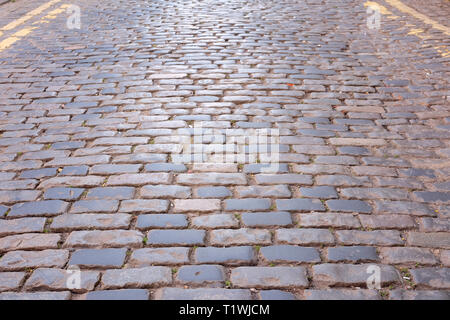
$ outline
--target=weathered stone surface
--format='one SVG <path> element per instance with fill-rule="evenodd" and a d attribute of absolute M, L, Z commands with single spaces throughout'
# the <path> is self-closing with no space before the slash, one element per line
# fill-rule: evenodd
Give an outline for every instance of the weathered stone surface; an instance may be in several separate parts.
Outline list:
<path fill-rule="evenodd" d="M 51 188 L 46 190 L 44 194 L 44 199 L 49 200 L 78 200 L 81 196 L 83 194 L 84 190 L 83 188 L 60 188 L 56 187 L 58 188 Z"/>
<path fill-rule="evenodd" d="M 198 228 L 212 229 L 229 228 L 235 228 L 239 226 L 239 222 L 235 216 L 231 214 L 207 214 L 209 215 L 196 216 L 191 218 L 191 223 L 193 227 Z"/>
<path fill-rule="evenodd" d="M 208 212 L 220 210 L 220 199 L 191 199 L 187 200 L 177 199 L 173 201 L 174 205 L 173 212 Z"/>
<path fill-rule="evenodd" d="M 74 203 L 71 208 L 70 213 L 80 213 L 101 212 L 113 212 L 117 211 L 119 204 L 119 200 L 81 200 Z"/>
<path fill-rule="evenodd" d="M 107 183 L 108 186 L 114 186 L 127 185 L 140 186 L 150 184 L 166 184 L 170 182 L 170 175 L 167 173 L 148 173 L 128 174 L 114 175 L 109 177 Z"/>
<path fill-rule="evenodd" d="M 191 188 L 182 186 L 170 185 L 155 185 L 153 186 L 145 186 L 141 188 L 141 196 L 145 198 L 191 198 Z"/>
<path fill-rule="evenodd" d="M 64 231 L 85 230 L 94 229 L 102 230 L 113 229 L 126 229 L 130 225 L 131 219 L 131 215 L 127 214 L 64 214 L 54 218 L 50 226 L 50 230 L 59 232 Z"/>
<path fill-rule="evenodd" d="M 63 291 L 61 292 L 8 292 L 0 293 L 0 300 L 69 300 L 72 294 L 68 291 Z"/>
<path fill-rule="evenodd" d="M 391 214 L 393 213 L 406 214 L 414 216 L 434 216 L 436 215 L 430 208 L 425 205 L 421 203 L 404 201 L 390 201 L 384 200 L 382 201 L 375 201 L 375 212 L 383 214 Z"/>
<path fill-rule="evenodd" d="M 26 273 L 22 272 L 0 272 L 0 292 L 17 290 L 21 285 L 24 279 L 25 279 Z"/>
<path fill-rule="evenodd" d="M 303 197 L 324 199 L 337 198 L 338 196 L 334 188 L 333 187 L 325 186 L 318 186 L 316 187 L 309 187 L 311 188 L 304 187 L 300 188 L 300 192 Z"/>
<path fill-rule="evenodd" d="M 410 231 L 412 232 L 408 232 L 407 241 L 408 245 L 413 246 L 423 247 L 436 248 L 441 248 L 450 249 L 450 233 L 428 233 L 416 232 Z"/>
<path fill-rule="evenodd" d="M 302 227 L 320 227 L 325 228 L 329 227 L 336 228 L 359 228 L 360 224 L 357 218 L 351 214 L 339 213 L 316 213 L 312 213 L 298 214 L 299 225 Z"/>
<path fill-rule="evenodd" d="M 198 188 L 196 192 L 198 197 L 203 198 L 214 198 L 216 199 L 221 198 L 225 198 L 233 195 L 232 194 L 231 192 L 228 188 L 218 186 L 220 187 L 202 187 Z"/>
<path fill-rule="evenodd" d="M 93 290 L 100 277 L 100 272 L 94 271 L 81 271 L 79 286 L 71 286 L 70 278 L 74 273 L 76 271 L 71 270 L 43 268 L 37 268 L 25 283 L 25 289 L 30 290 L 67 290 L 77 292 L 84 292 Z"/>
<path fill-rule="evenodd" d="M 174 247 L 172 248 L 146 248 L 134 250 L 130 257 L 128 264 L 132 267 L 144 267 L 149 266 L 154 264 L 159 265 L 172 265 L 185 264 L 189 262 L 189 248 L 181 247 Z"/>
<path fill-rule="evenodd" d="M 286 245 L 277 245 L 273 246 L 262 247 L 260 250 L 260 254 L 264 260 L 270 262 L 293 263 L 309 263 L 320 262 L 321 260 L 319 252 L 315 248 Z"/>
<path fill-rule="evenodd" d="M 292 219 L 290 213 L 286 212 L 264 212 L 260 213 L 257 212 L 253 213 L 243 213 L 241 216 L 242 222 L 245 227 L 258 227 L 279 226 L 287 226 L 293 224 Z"/>
<path fill-rule="evenodd" d="M 161 212 L 167 212 L 169 205 L 169 201 L 165 200 L 158 200 L 128 200 L 122 201 L 120 207 L 119 212 L 131 213 L 136 212 L 142 213 Z"/>
<path fill-rule="evenodd" d="M 269 288 L 304 287 L 308 286 L 308 280 L 306 274 L 306 269 L 302 267 L 239 267 L 231 270 L 230 280 L 234 286 L 245 288 Z"/>
<path fill-rule="evenodd" d="M 399 231 L 391 230 L 362 231 L 356 230 L 340 230 L 336 232 L 336 236 L 339 243 L 345 245 L 370 245 L 389 246 L 400 245 L 404 244 Z"/>
<path fill-rule="evenodd" d="M 81 268 L 120 268 L 123 264 L 125 260 L 126 256 L 127 248 L 120 248 L 116 249 L 110 248 L 106 248 L 104 249 L 83 249 L 77 250 L 73 253 L 69 262 L 69 266 L 77 266 Z"/>
<path fill-rule="evenodd" d="M 372 209 L 369 204 L 363 201 L 359 200 L 327 200 L 326 204 L 330 210 L 334 211 L 345 212 L 371 213 Z"/>
<path fill-rule="evenodd" d="M 86 199 L 91 200 L 121 200 L 132 199 L 134 195 L 135 189 L 131 187 L 101 187 L 97 188 L 90 189 L 86 196 Z"/>
<path fill-rule="evenodd" d="M 106 290 L 92 291 L 86 294 L 85 300 L 149 300 L 149 294 L 148 290 L 142 289 L 122 289 L 120 290 Z"/>
<path fill-rule="evenodd" d="M 225 200 L 225 210 L 228 211 L 251 211 L 266 210 L 270 208 L 271 204 L 271 203 L 270 199 L 259 199 L 255 198 L 251 199 L 250 198 L 246 199 L 229 199 Z"/>
<path fill-rule="evenodd" d="M 37 250 L 57 248 L 61 237 L 59 234 L 48 234 L 30 233 L 26 233 L 28 234 L 13 235 L 1 238 L 0 239 L 0 252 L 15 250 L 25 250 L 30 249 Z"/>
<path fill-rule="evenodd" d="M 45 180 L 39 184 L 39 189 L 47 189 L 55 187 L 95 187 L 100 185 L 104 182 L 105 178 L 100 176 L 88 175 L 90 176 L 80 177 L 76 176 L 74 177 L 70 176 L 62 177 L 56 177 Z"/>
<path fill-rule="evenodd" d="M 138 229 L 142 229 L 142 230 L 155 228 L 159 229 L 160 228 L 167 228 L 171 229 L 178 228 L 184 228 L 188 226 L 188 222 L 185 215 L 179 214 L 151 214 L 147 215 L 139 215 L 137 220 L 136 227 Z"/>
<path fill-rule="evenodd" d="M 192 289 L 170 288 L 157 289 L 154 296 L 156 300 L 241 300 L 239 301 L 252 299 L 250 290 L 240 289 L 232 289 L 210 288 Z"/>
<path fill-rule="evenodd" d="M 293 184 L 312 185 L 312 177 L 308 175 L 294 174 L 256 174 L 255 177 L 256 182 L 263 185 L 266 184 Z"/>
<path fill-rule="evenodd" d="M 264 197 L 274 197 L 281 198 L 290 197 L 292 193 L 286 185 L 279 185 L 261 186 L 256 185 L 252 186 L 240 186 L 236 187 L 236 191 L 239 197 L 241 198 Z"/>
<path fill-rule="evenodd" d="M 336 247 L 328 248 L 327 253 L 327 260 L 331 262 L 346 262 L 357 263 L 371 261 L 378 261 L 380 260 L 377 254 L 376 247 L 360 246 L 350 246 L 348 247 Z"/>
<path fill-rule="evenodd" d="M 46 218 L 21 218 L 19 219 L 12 219 L 10 220 L 0 219 L 0 237 L 9 236 L 7 235 L 26 233 L 38 232 L 42 232 L 44 229 Z"/>
<path fill-rule="evenodd" d="M 282 243 L 308 246 L 309 245 L 322 245 L 320 244 L 329 245 L 333 245 L 335 241 L 333 234 L 329 230 L 321 229 L 310 229 L 302 228 L 300 229 L 279 229 L 275 231 L 275 238 L 278 243 Z"/>
<path fill-rule="evenodd" d="M 181 184 L 190 185 L 242 185 L 247 183 L 245 175 L 240 173 L 198 173 L 194 174 L 179 174 L 177 177 L 177 183 Z"/>
<path fill-rule="evenodd" d="M 422 192 L 413 192 L 413 198 L 418 201 L 422 202 L 435 203 L 450 203 L 450 192 L 436 192 L 424 191 Z"/>
<path fill-rule="evenodd" d="M 176 281 L 186 284 L 217 284 L 225 281 L 225 270 L 222 266 L 214 265 L 199 265 L 197 266 L 182 266 L 178 271 L 176 275 Z"/>
<path fill-rule="evenodd" d="M 432 292 L 450 290 L 431 286 L 426 278 L 417 287 L 410 270 L 428 268 L 439 270 L 450 267 L 450 143 L 450 110 L 448 106 L 448 36 L 436 29 L 416 25 L 420 21 L 384 2 L 392 14 L 383 17 L 383 32 L 369 32 L 364 24 L 368 2 L 345 1 L 214 1 L 198 0 L 191 7 L 183 0 L 163 1 L 83 1 L 83 14 L 81 36 L 71 36 L 56 23 L 43 23 L 12 45 L 0 48 L 0 265 L 18 251 L 29 256 L 22 266 L 21 258 L 0 272 L 25 272 L 25 279 L 2 290 L 26 298 L 50 291 L 67 292 L 67 298 L 157 298 L 157 294 L 183 297 L 231 297 L 236 287 L 229 279 L 233 269 L 239 266 L 262 268 L 306 268 L 308 286 L 249 287 L 240 298 L 308 299 L 308 295 L 330 299 L 388 299 L 398 288 L 415 293 L 401 293 L 401 298 L 440 297 Z M 79 291 L 57 286 L 24 286 L 36 268 L 66 269 L 73 260 L 85 271 L 105 272 L 157 267 L 171 268 L 171 283 L 152 284 L 136 279 L 117 283 L 104 291 L 101 282 Z M 383 264 L 398 269 L 401 283 L 384 284 L 379 292 L 363 289 L 362 272 L 352 278 L 352 267 L 343 267 L 344 281 L 333 273 L 335 284 L 317 282 L 312 268 L 323 263 L 357 266 Z M 1 7 L 0 24 L 4 26 L 46 1 L 10 1 Z M 450 9 L 434 1 L 403 0 L 404 4 L 432 19 L 444 21 Z M 66 261 L 42 258 L 50 267 L 40 265 L 38 254 L 48 250 L 68 249 Z M 21 30 L 3 30 L 2 40 Z M 428 273 L 433 281 L 443 275 Z M 63 12 L 54 21 L 63 22 Z M 224 268 L 223 278 L 215 271 Z"/>
<path fill-rule="evenodd" d="M 389 292 L 389 299 L 392 300 L 450 300 L 450 295 L 448 291 L 438 290 L 412 290 L 396 289 Z"/>
<path fill-rule="evenodd" d="M 66 202 L 58 200 L 45 200 L 43 201 L 31 202 L 27 202 L 14 205 L 8 215 L 10 217 L 15 217 L 38 216 L 53 216 L 58 215 L 64 213 L 67 209 L 69 204 Z"/>
<path fill-rule="evenodd" d="M 143 268 L 120 269 L 114 270 L 108 270 L 103 274 L 101 284 L 103 289 L 132 288 L 144 288 L 165 285 L 172 283 L 172 278 L 171 269 L 167 267 L 145 267 Z"/>
<path fill-rule="evenodd" d="M 149 244 L 161 246 L 166 245 L 195 246 L 193 245 L 203 245 L 205 240 L 205 230 L 153 230 L 148 232 L 148 239 L 147 243 Z"/>
<path fill-rule="evenodd" d="M 212 230 L 210 233 L 210 243 L 213 245 L 220 245 L 224 246 L 233 245 L 237 245 L 256 244 L 254 245 L 263 244 L 271 244 L 271 235 L 268 230 L 250 229 L 246 228 L 236 229 L 237 230 L 229 229 L 224 229 Z"/>
<path fill-rule="evenodd" d="M 440 259 L 443 265 L 446 266 L 450 267 L 450 250 L 441 250 L 440 257 Z"/>
<path fill-rule="evenodd" d="M 332 286 L 366 286 L 368 278 L 374 272 L 367 268 L 374 265 L 369 264 L 365 265 L 337 264 L 321 264 L 312 266 L 314 283 Z M 399 274 L 396 269 L 391 266 L 383 265 L 376 265 L 380 267 L 380 276 L 381 274 L 380 284 L 384 285 L 392 283 L 400 282 Z"/>
<path fill-rule="evenodd" d="M 379 294 L 376 290 L 360 289 L 353 290 L 351 289 L 326 289 L 322 290 L 312 289 L 308 289 L 303 292 L 304 299 L 309 300 L 382 300 Z"/>
<path fill-rule="evenodd" d="M 197 248 L 194 254 L 194 258 L 197 263 L 202 263 L 223 264 L 232 265 L 251 264 L 256 261 L 256 256 L 255 252 L 252 247 L 248 246 L 239 246 L 237 247 L 221 248 L 215 247 L 211 247 Z"/>
<path fill-rule="evenodd" d="M 420 218 L 419 221 L 419 227 L 420 231 L 427 232 L 450 232 L 450 220 L 448 219 L 443 219 L 424 217 L 426 218 Z"/>
<path fill-rule="evenodd" d="M 307 199 L 288 199 L 284 200 L 276 200 L 276 204 L 278 209 L 284 211 L 325 211 L 325 208 L 321 202 L 317 200 Z"/>
<path fill-rule="evenodd" d="M 126 246 L 135 247 L 139 247 L 142 243 L 144 237 L 142 233 L 138 231 L 130 230 L 113 230 L 99 231 L 95 230 L 93 231 L 74 231 L 70 233 L 64 244 L 65 247 L 77 248 L 78 247 L 98 247 L 102 246 L 107 247 L 122 247 Z"/>
<path fill-rule="evenodd" d="M 404 247 L 397 247 L 393 248 L 380 248 L 380 257 L 384 260 L 382 261 L 389 264 L 414 265 L 418 264 L 427 265 L 433 265 L 438 263 L 436 258 L 429 249 L 418 248 Z"/>
<path fill-rule="evenodd" d="M 418 286 L 427 288 L 438 289 L 450 289 L 450 268 L 435 268 L 427 267 L 429 268 L 412 269 L 410 270 L 413 280 Z"/>
<path fill-rule="evenodd" d="M 37 251 L 12 251 L 5 254 L 0 260 L 0 270 L 9 271 L 15 271 L 24 270 L 28 268 L 47 267 L 55 267 L 60 268 L 64 266 L 67 261 L 69 257 L 69 252 L 66 250 L 57 250 L 47 249 L 49 250 Z"/>
<path fill-rule="evenodd" d="M 296 300 L 296 296 L 292 293 L 279 290 L 262 290 L 259 292 L 259 296 L 261 300 Z"/>
<path fill-rule="evenodd" d="M 405 215 L 359 215 L 360 220 L 362 224 L 365 228 L 376 229 L 410 229 L 415 227 L 415 223 L 412 217 Z"/>

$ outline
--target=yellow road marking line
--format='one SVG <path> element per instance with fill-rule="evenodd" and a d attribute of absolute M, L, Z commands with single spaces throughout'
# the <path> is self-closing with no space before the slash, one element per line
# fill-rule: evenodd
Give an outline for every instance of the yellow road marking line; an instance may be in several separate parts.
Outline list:
<path fill-rule="evenodd" d="M 364 4 L 365 7 L 369 7 L 380 12 L 381 13 L 388 16 L 388 17 L 393 19 L 397 19 L 398 17 L 396 16 L 390 11 L 385 7 L 381 5 L 376 2 L 372 1 L 366 1 Z"/>
<path fill-rule="evenodd" d="M 0 36 L 2 36 L 3 32 L 1 31 L 6 31 L 11 30 L 22 24 L 28 20 L 41 13 L 56 3 L 62 1 L 60 0 L 52 0 L 48 2 L 29 12 L 20 18 L 15 20 L 4 26 L 0 28 Z"/>
<path fill-rule="evenodd" d="M 57 16 L 59 14 L 66 11 L 67 7 L 71 6 L 68 4 L 64 4 L 59 7 L 60 8 L 55 9 L 50 12 L 45 16 L 38 21 L 34 22 L 33 25 L 38 24 L 44 23 L 48 23 L 50 19 L 55 19 Z"/>
<path fill-rule="evenodd" d="M 444 32 L 446 35 L 450 35 L 450 28 L 442 25 L 422 14 L 407 6 L 397 0 L 384 0 L 394 7 L 417 18 L 432 26 L 432 27 Z M 364 4 L 365 7 L 370 7 L 374 9 L 387 16 L 388 18 L 395 19 L 400 18 L 395 15 L 385 7 L 373 1 L 366 1 Z M 419 28 L 415 25 L 407 23 L 404 26 L 410 29 L 407 35 L 413 35 L 418 37 L 423 40 L 428 40 L 433 37 L 426 34 L 425 30 Z M 440 45 L 431 45 L 441 56 L 446 57 L 450 57 L 450 51 L 446 46 Z M 422 47 L 427 47 L 427 45 L 423 43 Z"/>
<path fill-rule="evenodd" d="M 412 8 L 402 3 L 401 1 L 397 0 L 384 0 L 392 6 L 405 13 L 407 13 L 418 19 L 423 21 L 425 23 L 430 25 L 434 28 L 443 32 L 447 35 L 450 35 L 450 28 L 443 25 L 430 18 L 425 15 L 418 12 Z"/>
<path fill-rule="evenodd" d="M 4 51 L 3 50 L 8 48 L 13 44 L 18 41 L 22 38 L 29 34 L 34 30 L 38 28 L 37 26 L 32 26 L 30 27 L 26 27 L 18 31 L 11 36 L 7 38 L 0 42 L 0 52 Z M 39 20 L 33 23 L 32 25 L 38 25 L 40 24 L 47 23 L 52 19 L 56 18 L 58 14 L 64 12 L 69 5 L 67 4 L 63 4 L 58 8 L 52 11 L 45 16 L 43 17 Z"/>

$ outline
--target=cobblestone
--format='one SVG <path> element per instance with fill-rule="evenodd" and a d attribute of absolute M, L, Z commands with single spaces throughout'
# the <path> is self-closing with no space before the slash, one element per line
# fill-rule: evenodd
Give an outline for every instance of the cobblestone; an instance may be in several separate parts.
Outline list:
<path fill-rule="evenodd" d="M 95 230 L 93 231 L 74 231 L 70 233 L 64 244 L 65 247 L 93 247 L 100 246 L 113 247 L 130 246 L 135 247 L 141 245 L 143 240 L 143 236 L 140 232 L 132 230 L 113 230 L 101 231 Z"/>
<path fill-rule="evenodd" d="M 8 1 L 0 9 L 0 246 L 0 299 L 284 299 L 449 299 L 450 235 L 449 133 L 448 78 L 448 35 L 444 32 L 450 11 L 440 0 L 358 1 L 258 1 L 242 0 L 212 1 L 121 1 L 75 0 L 70 3 L 81 8 L 80 30 L 67 29 L 64 4 L 55 2 L 41 13 L 25 16 L 49 0 Z M 382 266 L 382 290 L 366 289 L 368 265 Z M 70 290 L 65 282 L 70 265 L 82 267 L 82 288 Z M 382 4 L 379 29 L 370 30 L 368 8 Z M 265 149 L 260 135 L 269 132 L 271 141 Z M 259 135 L 257 154 L 252 154 L 255 133 Z M 399 10 L 399 6 L 410 6 L 420 14 Z"/>
<path fill-rule="evenodd" d="M 15 271 L 24 270 L 28 268 L 47 267 L 63 267 L 67 261 L 70 253 L 66 250 L 57 250 L 47 249 L 49 250 L 37 251 L 12 251 L 5 254 L 0 260 L 0 271 Z"/>
<path fill-rule="evenodd" d="M 146 268 L 106 270 L 102 276 L 101 285 L 103 289 L 113 289 L 130 287 L 139 288 L 143 288 L 161 285 L 166 285 L 172 283 L 172 277 L 170 268 L 166 267 L 144 267 Z"/>
<path fill-rule="evenodd" d="M 313 275 L 314 281 L 318 284 L 322 284 L 330 286 L 348 286 L 352 285 L 359 286 L 365 286 L 368 278 L 367 269 L 369 265 L 334 264 L 322 264 L 313 266 Z M 380 284 L 383 285 L 400 282 L 399 272 L 391 266 L 379 265 L 381 274 Z"/>
<path fill-rule="evenodd" d="M 71 274 L 67 270 L 46 268 L 37 268 L 32 274 L 25 284 L 25 289 L 44 290 L 73 290 L 76 292 L 81 293 L 93 290 L 100 277 L 100 273 L 95 271 L 82 271 L 80 274 L 80 282 L 78 288 L 69 288 L 68 286 L 70 283 L 69 278 Z"/>
<path fill-rule="evenodd" d="M 189 262 L 189 248 L 179 247 L 175 247 L 173 248 L 148 248 L 138 249 L 133 252 L 130 258 L 129 262 L 130 266 L 135 267 L 142 267 L 151 265 L 155 264 L 162 265 L 172 265 L 185 264 Z"/>
<path fill-rule="evenodd" d="M 234 265 L 251 264 L 256 261 L 256 255 L 252 247 L 248 246 L 239 246 L 237 247 L 221 248 L 213 247 L 196 248 L 194 256 L 197 263 L 206 263 L 221 264 Z"/>
<path fill-rule="evenodd" d="M 269 262 L 296 263 L 305 263 L 320 262 L 321 260 L 319 252 L 314 248 L 296 246 L 284 245 L 278 245 L 274 246 L 269 246 L 261 248 L 260 252 L 263 259 Z"/>
<path fill-rule="evenodd" d="M 182 266 L 178 271 L 176 277 L 176 281 L 186 284 L 219 284 L 225 281 L 225 271 L 223 267 L 215 265 L 200 265 L 198 266 Z"/>
<path fill-rule="evenodd" d="M 81 249 L 77 250 L 73 253 L 69 262 L 69 265 L 75 265 L 80 267 L 89 268 L 120 268 L 123 264 L 125 260 L 127 249 L 123 248 L 114 249 L 110 248 L 104 249 Z"/>
<path fill-rule="evenodd" d="M 26 274 L 27 273 L 21 272 L 0 272 L 0 292 L 9 291 L 13 291 L 19 289 L 25 278 Z"/>
<path fill-rule="evenodd" d="M 306 269 L 302 267 L 239 267 L 232 270 L 230 278 L 232 285 L 243 288 L 266 288 L 295 287 L 300 288 L 308 286 L 308 281 L 306 275 Z"/>
<path fill-rule="evenodd" d="M 257 245 L 262 244 L 270 244 L 271 240 L 271 233 L 267 230 L 254 229 L 244 228 L 239 229 L 222 229 L 212 230 L 210 233 L 210 240 L 211 244 L 216 245 L 228 246 L 233 245 L 240 245 L 253 244 Z"/>
<path fill-rule="evenodd" d="M 58 215 L 65 212 L 68 207 L 68 203 L 58 200 L 47 200 L 49 201 L 28 202 L 17 204 L 13 206 L 8 214 L 9 217 L 15 217 L 38 216 L 53 216 Z"/>
<path fill-rule="evenodd" d="M 250 290 L 240 289 L 232 289 L 210 288 L 192 289 L 170 288 L 163 288 L 156 291 L 155 295 L 155 299 L 158 300 L 225 300 L 251 300 L 251 294 Z"/>

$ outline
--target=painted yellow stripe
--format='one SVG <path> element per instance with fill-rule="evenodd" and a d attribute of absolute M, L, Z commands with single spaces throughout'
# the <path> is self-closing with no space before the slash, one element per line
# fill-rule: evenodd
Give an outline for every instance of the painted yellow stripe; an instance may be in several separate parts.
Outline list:
<path fill-rule="evenodd" d="M 29 12 L 20 18 L 15 20 L 4 26 L 0 28 L 0 36 L 4 33 L 1 31 L 6 31 L 11 30 L 22 24 L 37 15 L 41 13 L 53 5 L 61 1 L 62 0 L 52 0 L 48 2 Z"/>
<path fill-rule="evenodd" d="M 380 12 L 382 14 L 386 16 L 387 18 L 392 19 L 398 19 L 399 17 L 395 15 L 385 7 L 381 5 L 376 2 L 372 1 L 366 1 L 364 4 L 365 7 L 369 7 Z"/>
<path fill-rule="evenodd" d="M 398 10 L 411 15 L 416 18 L 423 21 L 425 23 L 430 25 L 434 28 L 443 32 L 447 35 L 450 35 L 450 28 L 443 25 L 437 22 L 423 14 L 420 13 L 413 9 L 414 8 L 409 7 L 398 0 L 383 0 L 392 6 L 398 9 Z"/>
<path fill-rule="evenodd" d="M 381 5 L 376 2 L 372 1 L 366 1 L 364 4 L 365 7 L 369 7 L 373 9 L 378 10 L 381 14 L 388 15 L 393 15 L 387 8 Z"/>
<path fill-rule="evenodd" d="M 55 9 L 50 12 L 44 17 L 37 21 L 33 23 L 33 25 L 45 23 L 48 23 L 50 19 L 55 19 L 57 16 L 59 14 L 66 11 L 66 9 L 71 5 L 67 4 L 64 4 L 59 7 L 60 8 Z"/>
<path fill-rule="evenodd" d="M 9 47 L 16 42 L 21 38 L 27 35 L 33 31 L 37 27 L 27 27 L 29 28 L 25 28 L 17 32 L 11 36 L 0 42 L 0 52 L 5 49 Z"/>
<path fill-rule="evenodd" d="M 34 30 L 38 28 L 36 25 L 47 23 L 52 19 L 56 18 L 58 14 L 64 12 L 69 5 L 67 4 L 63 4 L 58 8 L 50 12 L 39 20 L 33 23 L 33 26 L 24 28 L 18 31 L 11 36 L 0 42 L 0 52 L 8 48 L 16 42 L 29 34 Z"/>
<path fill-rule="evenodd" d="M 409 14 L 431 25 L 435 28 L 442 31 L 447 35 L 449 30 L 446 26 L 441 25 L 435 21 L 419 13 L 413 9 L 406 6 L 397 0 L 384 0 L 401 11 Z M 387 17 L 393 19 L 400 18 L 395 15 L 385 7 L 373 1 L 366 1 L 364 4 L 365 7 L 370 7 L 378 11 Z M 413 35 L 418 37 L 423 40 L 428 40 L 433 37 L 426 34 L 425 30 L 422 29 L 413 24 L 406 23 L 405 27 L 409 28 L 408 35 Z M 437 51 L 441 56 L 446 57 L 450 57 L 450 52 L 447 47 L 442 45 L 440 46 L 431 44 L 431 47 Z M 423 44 L 422 47 L 427 47 L 427 44 Z M 393 4 L 394 1 L 396 5 Z M 399 7 L 395 6 L 398 5 Z M 401 8 L 404 10 L 399 9 Z"/>

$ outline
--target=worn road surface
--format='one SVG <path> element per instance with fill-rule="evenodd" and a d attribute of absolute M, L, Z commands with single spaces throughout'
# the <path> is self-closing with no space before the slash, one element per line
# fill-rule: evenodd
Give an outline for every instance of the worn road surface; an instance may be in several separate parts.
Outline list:
<path fill-rule="evenodd" d="M 450 299 L 450 117 L 449 88 L 450 71 L 450 1 L 378 0 L 291 0 L 263 1 L 241 0 L 193 1 L 171 0 L 114 0 L 34 1 L 18 0 L 0 6 L 0 299 Z M 252 160 L 219 161 L 218 154 L 199 152 L 204 158 L 193 160 L 181 157 L 193 144 L 208 148 L 255 129 L 280 134 L 273 147 L 280 149 L 277 171 L 264 170 L 269 150 Z M 192 134 L 201 124 L 202 139 L 199 144 Z M 252 145 L 236 145 L 240 154 L 250 150 Z"/>

